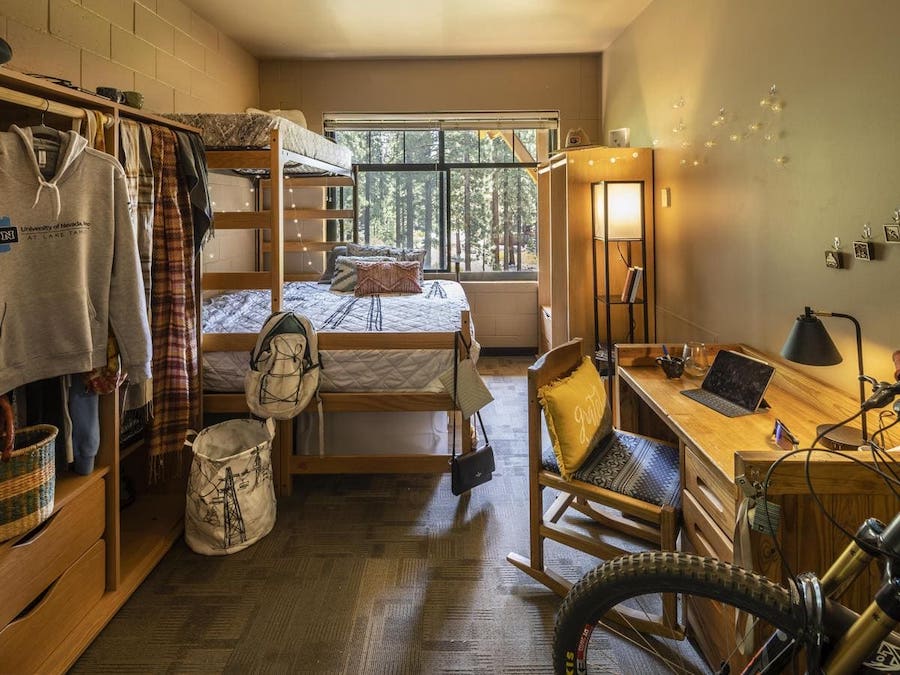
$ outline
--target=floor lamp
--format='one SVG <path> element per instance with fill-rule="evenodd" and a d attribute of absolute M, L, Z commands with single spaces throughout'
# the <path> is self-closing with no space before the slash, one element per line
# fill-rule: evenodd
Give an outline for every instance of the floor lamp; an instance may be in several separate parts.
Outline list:
<path fill-rule="evenodd" d="M 860 323 L 853 317 L 846 314 L 813 311 L 810 307 L 806 307 L 804 314 L 797 318 L 780 354 L 787 359 L 800 364 L 819 366 L 835 365 L 842 362 L 842 357 L 821 321 L 818 317 L 836 317 L 848 319 L 854 324 L 855 330 L 858 361 L 860 407 L 866 400 Z M 861 414 L 861 429 L 847 426 L 838 427 L 826 433 L 823 439 L 829 442 L 834 449 L 855 449 L 868 441 L 866 412 Z M 829 428 L 833 424 L 825 424 L 817 426 L 817 435 Z"/>

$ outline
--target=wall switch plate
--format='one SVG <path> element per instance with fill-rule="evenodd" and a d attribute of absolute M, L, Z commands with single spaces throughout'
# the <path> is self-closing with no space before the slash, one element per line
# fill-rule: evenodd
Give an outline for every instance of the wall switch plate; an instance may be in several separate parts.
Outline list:
<path fill-rule="evenodd" d="M 670 188 L 667 187 L 660 190 L 661 196 L 661 206 L 664 208 L 669 208 L 671 205 L 671 193 Z"/>
<path fill-rule="evenodd" d="M 630 128 L 622 128 L 618 129 L 614 129 L 609 131 L 608 145 L 611 147 L 629 147 L 630 139 Z"/>

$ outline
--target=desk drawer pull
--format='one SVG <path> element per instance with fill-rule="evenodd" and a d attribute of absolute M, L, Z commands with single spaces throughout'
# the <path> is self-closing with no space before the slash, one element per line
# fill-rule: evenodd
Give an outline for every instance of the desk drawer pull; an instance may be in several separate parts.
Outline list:
<path fill-rule="evenodd" d="M 700 475 L 696 475 L 695 478 L 697 487 L 703 494 L 703 495 L 711 504 L 715 508 L 721 513 L 724 509 L 724 505 L 715 493 L 713 489 L 709 486 L 707 484 Z"/>
<path fill-rule="evenodd" d="M 702 553 L 704 556 L 718 558 L 715 548 L 707 538 L 698 523 L 694 523 L 694 537 L 697 543 L 698 543 L 705 549 Z"/>

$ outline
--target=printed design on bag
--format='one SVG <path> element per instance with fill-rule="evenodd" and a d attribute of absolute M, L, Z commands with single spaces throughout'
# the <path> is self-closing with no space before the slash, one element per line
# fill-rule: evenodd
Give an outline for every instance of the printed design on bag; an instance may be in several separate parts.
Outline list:
<path fill-rule="evenodd" d="M 231 466 L 225 467 L 224 474 L 218 473 L 209 474 L 203 469 L 208 468 L 215 471 L 214 464 L 193 464 L 187 497 L 193 504 L 196 513 L 201 514 L 202 521 L 213 526 L 222 528 L 222 548 L 226 550 L 247 540 L 246 527 L 240 505 L 240 495 L 245 492 L 251 492 L 273 478 L 271 461 L 263 461 L 260 447 L 255 447 L 251 453 L 251 459 L 242 471 L 235 474 Z"/>
<path fill-rule="evenodd" d="M 18 243 L 18 229 L 13 226 L 8 216 L 0 217 L 0 253 L 5 253 L 11 251 L 12 244 Z"/>

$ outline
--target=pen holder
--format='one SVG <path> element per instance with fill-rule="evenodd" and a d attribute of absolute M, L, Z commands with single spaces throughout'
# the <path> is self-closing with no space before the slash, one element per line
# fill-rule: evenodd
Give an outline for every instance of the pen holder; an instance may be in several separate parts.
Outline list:
<path fill-rule="evenodd" d="M 664 356 L 656 357 L 656 362 L 662 369 L 665 373 L 667 378 L 678 378 L 684 373 L 684 360 L 680 357 Z"/>

